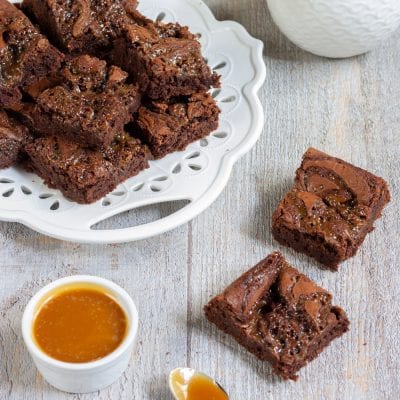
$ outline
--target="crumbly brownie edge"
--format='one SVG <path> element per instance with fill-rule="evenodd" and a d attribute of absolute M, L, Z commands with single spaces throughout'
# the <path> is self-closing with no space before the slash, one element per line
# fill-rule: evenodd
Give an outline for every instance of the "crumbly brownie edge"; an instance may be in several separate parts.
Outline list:
<path fill-rule="evenodd" d="M 277 219 L 274 213 L 273 219 L 272 232 L 273 237 L 282 245 L 290 247 L 299 252 L 314 258 L 322 264 L 337 272 L 339 263 L 344 260 L 345 255 L 345 251 L 338 246 L 334 246 L 328 243 L 321 237 L 317 235 L 311 235 L 300 231 L 296 229 L 291 229 L 285 226 L 281 226 L 278 217 Z"/>
<path fill-rule="evenodd" d="M 36 160 L 32 154 L 29 154 L 30 158 L 28 164 L 26 166 L 29 172 L 34 172 L 43 179 L 45 184 L 51 188 L 55 188 L 61 191 L 65 197 L 80 204 L 89 204 L 94 202 L 101 198 L 108 193 L 115 189 L 117 183 L 110 178 L 109 180 L 100 180 L 95 185 L 87 186 L 84 190 L 77 188 L 75 184 L 70 180 L 68 176 L 60 171 L 53 169 L 49 166 L 44 165 L 40 160 Z"/>
<path fill-rule="evenodd" d="M 16 164 L 20 159 L 22 146 L 21 142 L 14 140 L 5 140 L 0 139 L 0 169 L 8 168 Z"/>
<path fill-rule="evenodd" d="M 306 358 L 301 362 L 290 364 L 286 364 L 279 362 L 273 362 L 273 368 L 275 373 L 286 380 L 290 379 L 291 380 L 298 381 L 298 373 L 300 369 L 307 365 L 321 354 L 323 350 L 331 344 L 335 339 L 340 337 L 349 330 L 350 323 L 344 311 L 340 307 L 332 306 L 332 312 L 336 314 L 337 318 L 337 324 L 331 326 L 331 329 L 326 330 L 323 334 L 319 336 L 309 345 Z"/>
<path fill-rule="evenodd" d="M 218 128 L 218 119 L 216 120 L 202 121 L 199 126 L 195 131 L 190 125 L 186 127 L 177 134 L 170 143 L 160 146 L 148 139 L 150 135 L 146 135 L 145 131 L 139 134 L 140 138 L 149 146 L 151 152 L 156 159 L 160 159 L 169 154 L 178 151 L 182 151 L 186 149 L 190 144 L 207 136 L 212 132 Z"/>
<path fill-rule="evenodd" d="M 226 305 L 221 299 L 217 297 L 211 300 L 204 308 L 204 312 L 207 319 L 223 332 L 229 335 L 238 343 L 262 361 L 268 361 L 272 364 L 274 364 L 275 360 L 269 351 L 266 351 L 263 347 L 244 332 L 246 327 L 247 326 L 241 327 L 236 318 L 235 315 Z"/>
<path fill-rule="evenodd" d="M 2 82 L 0 82 L 0 107 L 8 107 L 13 108 L 16 106 L 18 106 L 21 101 L 22 97 L 22 95 L 20 91 L 17 87 L 14 86 L 10 87 L 5 84 Z"/>
<path fill-rule="evenodd" d="M 18 121 L 15 116 L 0 109 L 0 169 L 11 167 L 23 159 L 23 154 L 24 146 L 28 141 L 30 136 L 28 128 Z"/>
<path fill-rule="evenodd" d="M 171 97 L 184 96 L 188 96 L 194 93 L 208 90 L 213 87 L 216 88 L 220 87 L 219 76 L 210 72 L 210 76 L 206 77 L 190 76 L 191 77 L 177 76 L 171 76 L 165 75 L 154 77 L 150 80 L 146 92 L 147 96 L 153 99 L 162 99 L 166 100 Z"/>
<path fill-rule="evenodd" d="M 80 204 L 90 204 L 99 200 L 112 191 L 121 183 L 127 179 L 136 175 L 148 167 L 148 163 L 143 159 L 139 160 L 134 164 L 132 166 L 129 173 L 125 173 L 123 178 L 112 177 L 108 180 L 99 180 L 96 184 L 82 190 L 77 188 L 67 177 L 50 169 L 44 168 L 42 164 L 36 162 L 30 158 L 30 170 L 38 174 L 44 181 L 50 187 L 59 189 L 64 195 L 67 198 Z"/>

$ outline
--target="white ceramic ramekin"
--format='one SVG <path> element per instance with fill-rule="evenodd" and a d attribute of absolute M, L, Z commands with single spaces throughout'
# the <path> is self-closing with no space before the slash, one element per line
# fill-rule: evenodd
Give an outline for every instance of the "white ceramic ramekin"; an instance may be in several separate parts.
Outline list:
<path fill-rule="evenodd" d="M 64 278 L 55 281 L 41 289 L 29 302 L 24 312 L 22 320 L 22 332 L 24 341 L 39 371 L 48 383 L 60 390 L 72 393 L 87 393 L 102 389 L 110 385 L 118 379 L 127 367 L 136 341 L 138 326 L 138 315 L 136 307 L 130 296 L 119 286 L 108 280 L 93 276 L 78 275 Z M 103 288 L 115 298 L 125 311 L 128 321 L 128 330 L 124 340 L 116 350 L 107 356 L 99 360 L 86 363 L 69 363 L 56 360 L 45 354 L 36 344 L 33 338 L 32 326 L 35 315 L 42 301 L 53 291 L 58 288 L 70 285 L 74 286 L 81 283 L 93 285 Z"/>

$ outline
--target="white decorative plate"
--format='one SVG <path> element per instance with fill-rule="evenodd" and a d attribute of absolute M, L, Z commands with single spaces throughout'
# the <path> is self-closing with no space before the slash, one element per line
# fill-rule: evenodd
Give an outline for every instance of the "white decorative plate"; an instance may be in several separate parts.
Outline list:
<path fill-rule="evenodd" d="M 39 232 L 59 239 L 87 243 L 121 243 L 146 238 L 165 232 L 189 221 L 207 208 L 219 195 L 228 181 L 234 162 L 251 149 L 259 137 L 264 123 L 264 115 L 257 93 L 264 81 L 266 72 L 262 56 L 263 46 L 262 42 L 251 37 L 241 25 L 228 21 L 218 22 L 206 5 L 200 0 L 142 0 L 140 6 L 142 12 L 149 17 L 166 21 L 178 21 L 189 26 L 193 32 L 199 33 L 205 56 L 210 66 L 222 76 L 222 89 L 214 90 L 213 94 L 222 110 L 219 129 L 206 138 L 191 145 L 185 151 L 172 154 L 161 160 L 151 162 L 150 168 L 119 186 L 115 191 L 96 203 L 89 205 L 79 205 L 66 200 L 60 192 L 48 188 L 41 179 L 18 168 L 12 168 L 0 171 L 0 219 L 21 223 Z M 147 224 L 121 229 L 104 230 L 92 229 L 97 223 L 126 211 L 148 205 L 179 200 L 190 201 L 187 205 L 169 216 Z"/>

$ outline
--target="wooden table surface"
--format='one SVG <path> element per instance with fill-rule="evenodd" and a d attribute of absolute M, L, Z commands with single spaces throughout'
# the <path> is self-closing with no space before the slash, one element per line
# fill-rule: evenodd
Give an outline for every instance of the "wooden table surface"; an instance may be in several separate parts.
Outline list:
<path fill-rule="evenodd" d="M 171 400 L 166 384 L 167 372 L 178 366 L 191 366 L 217 377 L 233 399 L 243 400 L 258 399 L 352 399 L 398 399 L 400 388 L 399 340 L 400 294 L 399 196 L 400 54 L 400 32 L 370 54 L 346 60 L 326 60 L 303 52 L 287 41 L 272 23 L 265 2 L 261 0 L 207 0 L 218 19 L 231 19 L 242 23 L 253 35 L 266 43 L 265 59 L 268 76 L 260 94 L 266 111 L 266 123 L 263 135 L 253 150 L 237 163 L 229 183 L 221 196 L 208 210 L 191 222 L 167 234 L 144 241 L 122 245 L 94 246 L 65 243 L 45 237 L 17 224 L 0 223 L 1 248 L 0 315 L 0 399 L 100 399 Z M 68 395 L 51 388 L 37 372 L 22 342 L 20 322 L 24 307 L 33 293 L 50 281 L 72 274 L 93 274 L 113 280 L 124 287 L 132 296 L 140 311 L 139 345 L 130 366 L 119 381 L 104 391 L 88 395 Z M 332 292 L 336 302 L 346 310 L 351 321 L 351 330 L 302 371 L 299 382 L 285 382 L 273 376 L 269 365 L 259 361 L 209 324 L 202 315 L 202 306 L 236 277 L 269 253 L 279 248 L 295 266 Z M 339 273 L 323 270 L 311 259 L 279 246 L 271 237 L 270 224 L 271 215 L 279 200 L 290 186 L 301 156 L 308 146 L 313 146 L 367 169 L 388 180 L 393 200 L 356 256 L 343 264 Z M 127 214 L 117 222 L 126 224 L 168 214 L 174 206 L 151 207 L 144 212 Z"/>

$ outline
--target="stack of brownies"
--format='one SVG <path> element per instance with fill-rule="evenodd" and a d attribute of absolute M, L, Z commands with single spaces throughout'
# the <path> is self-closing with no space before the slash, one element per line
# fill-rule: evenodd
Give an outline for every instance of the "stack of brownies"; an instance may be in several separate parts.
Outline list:
<path fill-rule="evenodd" d="M 179 24 L 154 22 L 139 14 L 136 0 L 24 0 L 20 10 L 6 0 L 0 0 L 0 169 L 19 163 L 41 176 L 49 186 L 60 189 L 67 198 L 80 203 L 91 203 L 101 198 L 123 181 L 135 175 L 148 166 L 148 160 L 160 158 L 172 152 L 182 150 L 190 143 L 207 135 L 217 128 L 220 110 L 208 92 L 210 88 L 219 86 L 219 76 L 212 72 L 203 58 L 197 37 Z"/>

